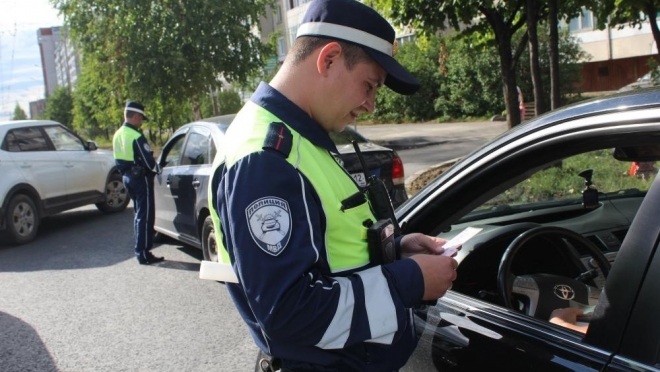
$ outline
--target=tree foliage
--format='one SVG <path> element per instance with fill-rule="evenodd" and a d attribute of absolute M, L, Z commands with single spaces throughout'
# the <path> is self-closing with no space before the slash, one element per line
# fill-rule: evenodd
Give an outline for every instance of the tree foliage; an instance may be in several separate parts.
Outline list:
<path fill-rule="evenodd" d="M 229 81 L 243 81 L 251 71 L 262 66 L 264 56 L 269 50 L 252 30 L 264 10 L 267 0 L 241 1 L 188 0 L 184 2 L 172 0 L 154 2 L 150 0 L 52 0 L 64 15 L 72 34 L 81 44 L 85 58 L 92 57 L 111 64 L 120 84 L 125 86 L 134 99 L 146 101 L 156 94 L 166 97 L 194 97 L 222 76 Z"/>
<path fill-rule="evenodd" d="M 239 94 L 235 90 L 231 89 L 229 90 L 225 90 L 217 92 L 217 105 L 218 111 L 217 115 L 235 114 L 243 107 L 243 102 Z M 205 118 L 216 116 L 213 106 L 213 102 L 212 97 L 209 95 L 203 98 L 201 102 L 201 107 L 202 117 Z"/>
<path fill-rule="evenodd" d="M 505 101 L 508 113 L 507 118 L 509 126 L 517 125 L 520 121 L 517 102 L 515 68 L 517 57 L 521 54 L 524 43 L 516 47 L 512 46 L 512 38 L 516 31 L 522 28 L 525 24 L 525 14 L 524 1 L 515 1 L 514 2 L 473 0 L 458 1 L 442 0 L 438 1 L 422 0 L 417 1 L 399 0 L 375 0 L 376 6 L 397 23 L 408 26 L 423 33 L 435 33 L 439 30 L 444 30 L 450 27 L 459 31 L 486 36 L 490 33 L 495 37 L 491 39 L 497 47 L 497 51 L 500 61 L 500 75 L 505 94 Z"/>
<path fill-rule="evenodd" d="M 17 102 L 11 119 L 12 120 L 25 120 L 28 118 L 25 111 L 24 111 L 18 103 Z"/>
<path fill-rule="evenodd" d="M 63 86 L 58 86 L 46 100 L 46 106 L 44 112 L 44 118 L 58 122 L 72 129 L 73 117 L 73 100 L 72 95 L 68 88 Z"/>
<path fill-rule="evenodd" d="M 399 48 L 396 59 L 412 73 L 419 81 L 423 82 L 420 89 L 417 93 L 408 96 L 400 95 L 386 88 L 380 90 L 376 100 L 376 107 L 372 117 L 377 120 L 391 122 L 416 121 L 428 120 L 437 117 L 433 104 L 440 94 L 439 90 L 443 79 L 439 69 L 438 59 L 440 54 L 439 37 L 433 37 L 427 38 L 420 38 L 416 43 L 408 43 Z"/>
<path fill-rule="evenodd" d="M 481 43 L 475 35 L 466 36 L 457 33 L 452 35 L 431 35 L 417 38 L 414 43 L 407 43 L 400 48 L 396 56 L 397 60 L 423 82 L 421 89 L 418 93 L 408 96 L 399 95 L 388 89 L 381 90 L 377 96 L 376 109 L 370 119 L 381 122 L 399 122 L 458 119 L 499 115 L 505 107 L 500 75 L 498 74 L 499 60 L 492 45 Z M 574 83 L 581 78 L 579 61 L 589 59 L 566 29 L 560 33 L 559 51 L 562 73 L 560 81 L 561 90 L 566 96 L 578 93 Z M 546 27 L 542 26 L 539 33 L 539 43 L 540 67 L 545 99 L 549 96 L 550 84 L 544 84 L 550 80 L 549 54 L 550 50 L 550 42 Z M 523 53 L 515 71 L 522 91 L 526 97 L 532 97 L 532 83 L 529 70 L 529 55 Z M 522 39 L 524 31 L 520 30 L 512 40 L 517 43 Z"/>
<path fill-rule="evenodd" d="M 220 86 L 220 78 L 232 82 L 245 82 L 252 73 L 263 66 L 265 58 L 271 51 L 271 46 L 262 44 L 255 30 L 259 19 L 270 0 L 241 1 L 189 0 L 184 2 L 172 0 L 154 2 L 150 0 L 51 0 L 64 16 L 70 34 L 82 52 L 83 76 L 77 87 L 74 102 L 74 126 L 78 129 L 88 128 L 93 134 L 109 138 L 122 120 L 123 106 L 128 99 L 142 102 L 153 120 L 147 123 L 144 130 L 157 135 L 179 126 L 192 118 L 190 111 L 199 107 L 200 99 L 207 94 L 209 87 Z"/>

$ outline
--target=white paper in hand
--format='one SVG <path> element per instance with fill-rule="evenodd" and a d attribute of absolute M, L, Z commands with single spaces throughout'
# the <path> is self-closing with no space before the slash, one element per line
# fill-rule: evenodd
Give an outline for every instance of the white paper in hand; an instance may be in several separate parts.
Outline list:
<path fill-rule="evenodd" d="M 442 247 L 445 250 L 442 255 L 445 256 L 451 256 L 457 252 L 458 248 L 481 231 L 482 231 L 482 228 L 468 227 L 456 236 L 450 240 L 445 243 Z"/>

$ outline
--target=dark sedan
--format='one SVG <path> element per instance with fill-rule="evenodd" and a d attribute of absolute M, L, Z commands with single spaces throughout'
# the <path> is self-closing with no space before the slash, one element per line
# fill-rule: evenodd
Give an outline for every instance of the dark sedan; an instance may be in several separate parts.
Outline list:
<path fill-rule="evenodd" d="M 450 239 L 469 228 L 479 232 L 466 242 L 456 258 L 459 264 L 453 288 L 436 303 L 419 306 L 415 311 L 419 345 L 403 371 L 657 371 L 660 363 L 660 302 L 657 298 L 660 287 L 660 254 L 657 249 L 660 241 L 660 180 L 656 180 L 656 161 L 660 160 L 660 90 L 641 90 L 596 99 L 554 111 L 502 134 L 464 158 L 415 195 L 396 212 L 404 233 L 419 232 Z M 577 318 L 550 322 L 554 309 L 577 308 Z M 568 328 L 569 323 L 583 328 Z"/>
<path fill-rule="evenodd" d="M 217 261 L 216 253 L 212 232 L 213 227 L 209 213 L 207 195 L 208 183 L 211 172 L 211 165 L 224 136 L 235 115 L 224 115 L 187 124 L 179 128 L 166 143 L 158 159 L 163 172 L 155 178 L 155 228 L 156 232 L 203 250 L 205 260 Z M 404 172 L 403 163 L 395 151 L 372 143 L 350 127 L 340 133 L 333 133 L 332 138 L 336 145 L 344 167 L 359 185 L 365 186 L 368 177 L 373 175 L 382 179 L 389 192 L 392 203 L 395 208 L 407 200 L 404 182 Z M 367 168 L 366 178 L 352 142 L 357 142 Z"/>

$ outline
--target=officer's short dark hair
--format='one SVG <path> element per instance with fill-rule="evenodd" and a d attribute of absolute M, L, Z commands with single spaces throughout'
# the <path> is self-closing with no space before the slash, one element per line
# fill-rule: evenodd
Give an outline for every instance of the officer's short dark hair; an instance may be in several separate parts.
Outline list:
<path fill-rule="evenodd" d="M 370 61 L 376 63 L 360 46 L 340 40 L 334 40 L 327 38 L 308 36 L 303 36 L 296 39 L 288 56 L 294 66 L 299 64 L 309 56 L 317 49 L 331 42 L 335 41 L 341 46 L 345 56 L 345 65 L 350 71 L 357 63 Z"/>

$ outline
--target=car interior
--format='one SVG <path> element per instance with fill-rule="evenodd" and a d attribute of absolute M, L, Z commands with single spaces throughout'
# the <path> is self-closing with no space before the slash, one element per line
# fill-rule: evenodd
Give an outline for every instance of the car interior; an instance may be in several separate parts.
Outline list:
<path fill-rule="evenodd" d="M 494 193 L 483 197 L 468 212 L 438 235 L 448 240 L 470 227 L 482 229 L 477 235 L 466 242 L 456 257 L 459 263 L 453 291 L 497 305 L 509 308 L 539 319 L 548 320 L 553 309 L 565 307 L 580 307 L 585 313 L 578 321 L 587 322 L 602 290 L 608 273 L 624 238 L 657 172 L 656 161 L 660 160 L 660 146 L 648 143 L 612 148 L 601 148 L 551 160 L 527 173 L 514 177 L 513 183 L 504 183 L 499 187 L 493 187 Z"/>

